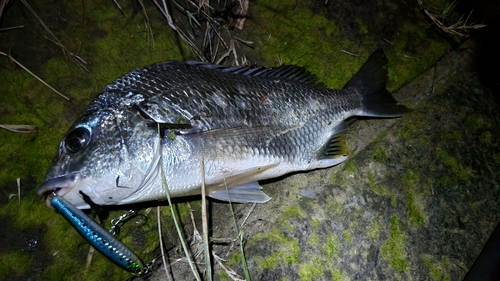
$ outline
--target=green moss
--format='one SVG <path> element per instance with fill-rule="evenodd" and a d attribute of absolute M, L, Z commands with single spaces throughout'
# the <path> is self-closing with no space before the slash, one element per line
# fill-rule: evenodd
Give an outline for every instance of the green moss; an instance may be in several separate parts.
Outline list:
<path fill-rule="evenodd" d="M 481 143 L 487 146 L 491 146 L 493 142 L 494 139 L 492 133 L 489 131 L 485 131 L 480 135 L 479 139 Z"/>
<path fill-rule="evenodd" d="M 329 260 L 331 260 L 336 257 L 338 256 L 339 250 L 339 242 L 337 238 L 334 234 L 331 233 L 327 235 L 326 242 L 322 247 L 322 252 L 325 257 Z"/>
<path fill-rule="evenodd" d="M 309 243 L 312 247 L 316 248 L 318 245 L 319 238 L 318 235 L 319 234 L 313 233 L 309 236 Z"/>
<path fill-rule="evenodd" d="M 321 222 L 322 221 L 318 218 L 312 218 L 310 221 L 311 225 L 316 229 L 318 229 L 319 226 Z"/>
<path fill-rule="evenodd" d="M 469 180 L 474 174 L 474 170 L 473 170 L 469 167 L 464 166 L 461 162 L 454 157 L 446 152 L 444 148 L 438 147 L 436 154 L 438 158 L 446 164 L 457 178 L 463 181 L 469 181 Z"/>
<path fill-rule="evenodd" d="M 390 224 L 390 235 L 388 239 L 384 242 L 381 249 L 382 257 L 388 262 L 390 267 L 395 270 L 405 272 L 409 267 L 409 263 L 407 260 L 405 247 L 406 235 L 400 230 L 399 225 L 399 220 L 397 216 L 392 216 Z"/>
<path fill-rule="evenodd" d="M 389 80 L 388 87 L 389 91 L 393 91 L 399 88 L 405 83 L 414 77 L 416 73 L 421 73 L 432 65 L 444 54 L 451 49 L 450 45 L 442 38 L 438 37 L 430 38 L 427 33 L 426 20 L 416 22 L 414 21 L 408 21 L 399 27 L 397 33 L 399 36 L 392 38 L 393 45 L 395 52 L 391 52 L 387 54 L 389 62 Z M 420 10 L 415 10 L 415 13 L 419 13 L 420 18 Z M 420 50 L 426 50 L 422 53 Z"/>
<path fill-rule="evenodd" d="M 336 24 L 323 16 L 312 12 L 308 2 L 298 2 L 290 3 L 271 1 L 261 1 L 254 8 L 255 22 L 260 24 L 246 26 L 244 33 L 245 37 L 257 43 L 256 50 L 266 66 L 276 65 L 279 61 L 285 64 L 293 64 L 306 67 L 309 71 L 317 75 L 329 86 L 335 88 L 341 88 L 346 81 L 357 71 L 366 58 L 358 58 L 350 56 L 339 55 L 338 49 L 358 50 L 360 47 L 339 36 Z M 335 51 L 330 46 L 336 46 Z"/>
<path fill-rule="evenodd" d="M 237 251 L 233 253 L 227 262 L 227 265 L 230 267 L 241 264 L 242 260 L 242 255 L 240 251 Z"/>
<path fill-rule="evenodd" d="M 388 190 L 383 188 L 378 182 L 376 177 L 373 173 L 369 172 L 367 174 L 367 179 L 369 188 L 375 193 L 381 196 L 389 197 L 391 200 L 391 205 L 394 207 L 398 206 L 397 205 L 397 199 L 395 195 L 393 194 Z"/>
<path fill-rule="evenodd" d="M 288 220 L 292 218 L 305 218 L 306 214 L 305 210 L 304 210 L 300 207 L 296 205 L 294 205 L 292 206 L 283 212 L 284 213 L 280 216 L 280 220 Z"/>
<path fill-rule="evenodd" d="M 218 270 L 214 272 L 215 276 L 213 277 L 217 278 L 214 280 L 229 281 L 233 280 L 226 272 L 225 270 L 224 270 Z"/>
<path fill-rule="evenodd" d="M 492 127 L 492 121 L 488 119 L 483 116 L 475 114 L 468 114 L 464 119 L 464 123 L 466 127 L 470 130 L 474 132 L 483 129 L 488 129 Z"/>
<path fill-rule="evenodd" d="M 307 263 L 299 265 L 299 272 L 300 280 L 303 281 L 309 281 L 316 280 L 320 277 L 322 276 L 323 270 L 322 271 L 322 266 L 318 266 L 322 263 L 319 262 L 319 258 L 315 257 Z"/>
<path fill-rule="evenodd" d="M 357 18 L 356 21 L 358 28 L 363 35 L 367 35 L 369 32 L 369 24 L 365 23 L 362 18 Z"/>
<path fill-rule="evenodd" d="M 402 177 L 402 185 L 406 195 L 407 201 L 408 222 L 414 226 L 422 226 L 425 221 L 425 215 L 422 207 L 419 202 L 422 195 L 418 190 L 418 185 L 419 179 L 416 173 L 412 170 L 407 170 Z"/>
<path fill-rule="evenodd" d="M 342 233 L 344 240 L 347 243 L 351 243 L 352 241 L 352 235 L 349 231 L 345 230 Z"/>
<path fill-rule="evenodd" d="M 415 226 L 422 226 L 425 221 L 425 217 L 422 206 L 421 208 L 416 201 L 416 196 L 414 192 L 412 191 L 408 191 L 406 195 L 407 197 L 408 214 L 408 218 L 409 222 Z"/>
<path fill-rule="evenodd" d="M 342 171 L 343 170 L 349 174 L 353 174 L 357 172 L 357 169 L 356 164 L 352 161 L 347 160 L 349 161 L 344 162 Z"/>
<path fill-rule="evenodd" d="M 371 225 L 368 231 L 367 236 L 371 239 L 376 241 L 379 240 L 381 229 L 382 227 L 378 220 L 374 220 Z"/>
<path fill-rule="evenodd" d="M 327 205 L 326 205 L 328 213 L 331 215 L 340 215 L 342 212 L 344 208 L 343 204 L 337 201 L 336 200 L 333 196 L 329 195 L 328 196 L 326 201 L 327 203 Z"/>
<path fill-rule="evenodd" d="M 263 234 L 257 234 L 252 241 L 252 243 L 259 243 L 263 240 L 267 240 L 266 243 L 276 244 L 271 247 L 274 249 L 280 249 L 261 259 L 258 266 L 263 269 L 268 269 L 275 268 L 279 264 L 284 263 L 288 264 L 291 263 L 295 264 L 298 263 L 299 256 L 300 250 L 298 243 L 298 241 L 292 238 L 289 238 L 280 233 L 276 230 L 271 231 L 271 232 Z"/>
<path fill-rule="evenodd" d="M 436 259 L 433 257 L 429 255 L 425 255 L 423 258 L 424 263 L 424 267 L 428 270 L 430 279 L 433 281 L 449 281 L 451 280 L 450 271 L 451 267 L 447 257 L 444 257 L 440 260 Z"/>
<path fill-rule="evenodd" d="M 404 187 L 404 188 L 409 189 L 413 188 L 417 183 L 419 179 L 416 173 L 412 170 L 407 170 L 403 175 L 402 179 L 402 183 Z"/>
<path fill-rule="evenodd" d="M 302 208 L 297 205 L 293 205 L 283 212 L 283 213 L 278 219 L 276 223 L 278 224 L 285 229 L 289 230 L 289 231 L 293 230 L 293 226 L 290 223 L 291 220 L 300 218 L 304 218 L 306 217 L 306 213 Z"/>
<path fill-rule="evenodd" d="M 374 153 L 372 157 L 373 160 L 377 162 L 382 162 L 386 160 L 387 158 L 387 154 L 385 148 L 381 147 L 382 146 L 377 146 Z"/>
<path fill-rule="evenodd" d="M 388 191 L 378 184 L 377 180 L 374 174 L 370 172 L 368 172 L 367 177 L 368 185 L 373 192 L 379 195 L 387 196 L 388 195 Z"/>
<path fill-rule="evenodd" d="M 21 275 L 29 269 L 31 265 L 31 256 L 28 252 L 24 252 L 20 250 L 14 251 L 5 251 L 0 254 L 0 271 L 4 277 L 8 276 L 13 279 L 16 275 Z"/>
<path fill-rule="evenodd" d="M 335 269 L 331 271 L 332 279 L 332 281 L 337 281 L 344 280 L 344 275 L 339 271 L 341 270 Z"/>

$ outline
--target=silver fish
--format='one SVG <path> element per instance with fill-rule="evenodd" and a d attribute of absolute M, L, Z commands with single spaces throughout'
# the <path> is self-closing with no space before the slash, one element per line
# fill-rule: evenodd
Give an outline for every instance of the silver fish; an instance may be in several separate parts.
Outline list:
<path fill-rule="evenodd" d="M 91 202 L 100 205 L 116 205 L 165 199 L 167 195 L 161 180 L 161 170 L 165 176 L 170 197 L 178 197 L 200 194 L 202 160 L 204 165 L 207 194 L 212 198 L 234 202 L 265 202 L 271 199 L 263 191 L 257 181 L 276 177 L 292 172 L 329 167 L 347 160 L 347 150 L 343 135 L 348 125 L 346 119 L 354 116 L 399 117 L 409 110 L 398 103 L 385 88 L 387 80 L 387 60 L 382 50 L 376 50 L 353 78 L 340 90 L 329 89 L 318 83 L 316 77 L 300 67 L 292 66 L 269 68 L 246 66 L 229 67 L 198 62 L 164 62 L 131 71 L 104 88 L 101 94 L 93 100 L 61 141 L 57 155 L 38 191 L 40 195 L 56 192 L 78 208 L 88 208 Z"/>

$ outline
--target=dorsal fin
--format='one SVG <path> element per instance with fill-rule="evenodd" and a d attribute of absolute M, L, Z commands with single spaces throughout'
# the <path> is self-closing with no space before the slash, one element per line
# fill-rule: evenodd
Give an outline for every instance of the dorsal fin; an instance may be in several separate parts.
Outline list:
<path fill-rule="evenodd" d="M 322 84 L 317 82 L 318 80 L 317 76 L 311 73 L 304 68 L 299 66 L 289 65 L 285 65 L 273 68 L 267 68 L 259 66 L 231 66 L 217 65 L 204 62 L 194 61 L 186 61 L 186 65 L 201 67 L 213 70 L 217 70 L 226 73 L 243 75 L 255 77 L 261 77 L 285 80 L 322 86 Z"/>

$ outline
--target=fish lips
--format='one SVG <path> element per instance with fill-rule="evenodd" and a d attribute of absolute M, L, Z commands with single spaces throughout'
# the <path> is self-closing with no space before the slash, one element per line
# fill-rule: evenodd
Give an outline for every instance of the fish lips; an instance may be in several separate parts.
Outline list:
<path fill-rule="evenodd" d="M 39 188 L 37 192 L 40 196 L 48 195 L 52 193 L 56 193 L 58 195 L 62 197 L 71 191 L 71 189 L 75 186 L 79 179 L 79 175 L 75 173 L 71 173 L 66 175 L 46 180 L 44 182 Z M 51 207 L 48 197 L 46 203 L 48 207 Z"/>

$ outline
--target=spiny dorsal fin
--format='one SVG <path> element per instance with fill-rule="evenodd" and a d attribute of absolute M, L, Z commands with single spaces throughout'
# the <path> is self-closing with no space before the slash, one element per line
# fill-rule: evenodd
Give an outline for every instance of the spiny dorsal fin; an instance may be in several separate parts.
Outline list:
<path fill-rule="evenodd" d="M 323 85 L 317 82 L 318 80 L 317 76 L 311 73 L 302 67 L 291 65 L 285 65 L 273 68 L 268 68 L 257 66 L 229 66 L 217 65 L 203 62 L 193 61 L 187 61 L 186 64 L 193 66 L 201 67 L 213 70 L 217 70 L 226 73 L 243 75 L 255 77 L 261 77 L 277 79 L 317 85 Z"/>

